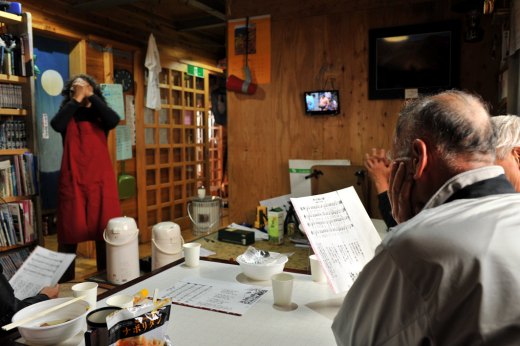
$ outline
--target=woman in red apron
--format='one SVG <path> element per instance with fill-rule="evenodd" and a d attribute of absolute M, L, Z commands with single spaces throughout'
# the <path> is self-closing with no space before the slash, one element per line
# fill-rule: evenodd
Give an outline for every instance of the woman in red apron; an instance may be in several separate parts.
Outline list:
<path fill-rule="evenodd" d="M 77 243 L 90 240 L 96 240 L 97 271 L 106 269 L 106 253 L 103 232 L 109 219 L 121 216 L 121 212 L 115 175 L 107 146 L 107 134 L 119 123 L 119 117 L 107 104 L 98 86 L 91 76 L 79 75 L 67 82 L 62 93 L 64 99 L 58 112 L 51 121 L 51 127 L 62 135 L 63 143 L 63 151 L 58 190 L 58 209 L 57 222 L 58 252 L 77 253 Z M 73 262 L 60 281 L 68 281 L 74 278 L 75 263 Z"/>

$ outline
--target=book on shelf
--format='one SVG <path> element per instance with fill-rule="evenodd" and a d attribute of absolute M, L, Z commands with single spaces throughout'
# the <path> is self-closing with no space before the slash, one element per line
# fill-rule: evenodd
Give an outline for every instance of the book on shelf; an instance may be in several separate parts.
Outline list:
<path fill-rule="evenodd" d="M 27 188 L 27 195 L 33 195 L 38 193 L 37 188 L 38 185 L 37 180 L 38 176 L 37 171 L 37 162 L 34 155 L 31 153 L 27 152 L 21 155 L 24 163 L 24 170 L 26 174 Z"/>
<path fill-rule="evenodd" d="M 0 52 L 0 60 L 2 60 L 2 64 L 0 64 L 0 73 L 11 75 L 24 76 L 28 75 L 27 66 L 28 68 L 27 60 L 31 58 L 28 56 L 29 38 L 27 33 L 22 33 L 19 36 L 9 32 L 0 34 L 0 37 L 4 43 L 3 48 Z"/>
<path fill-rule="evenodd" d="M 7 246 L 12 246 L 16 244 L 16 242 L 14 236 L 14 226 L 8 209 L 7 204 L 1 204 L 0 207 L 0 217 L 2 220 L 3 225 L 4 229 L 4 234 L 7 241 Z"/>
<path fill-rule="evenodd" d="M 31 249 L 27 248 L 22 248 L 16 251 L 12 252 L 5 253 L 0 255 L 0 263 L 3 268 L 3 274 L 7 280 L 10 280 L 17 270 L 21 267 L 25 260 L 29 257 L 31 253 Z"/>
<path fill-rule="evenodd" d="M 34 206 L 32 200 L 24 200 L 20 202 L 22 210 L 23 220 L 24 238 L 26 242 L 30 242 L 35 240 L 38 238 L 36 237 L 37 231 L 36 226 L 34 218 Z"/>
<path fill-rule="evenodd" d="M 36 156 L 31 153 L 27 152 L 23 154 L 7 156 L 0 156 L 0 197 L 15 196 L 28 196 L 38 194 L 39 189 L 38 172 L 38 161 Z"/>
<path fill-rule="evenodd" d="M 23 224 L 22 221 L 20 207 L 19 203 L 10 203 L 9 202 L 8 207 L 12 221 L 16 243 L 16 244 L 20 244 L 20 245 L 25 243 L 24 238 Z"/>
<path fill-rule="evenodd" d="M 23 107 L 22 90 L 22 86 L 13 84 L 5 83 L 0 83 L 0 108 L 22 109 Z"/>
<path fill-rule="evenodd" d="M 6 53 L 6 49 L 4 45 L 0 46 L 0 73 L 4 73 L 4 61 Z"/>
<path fill-rule="evenodd" d="M 27 136 L 26 125 L 24 121 L 15 119 L 8 120 L 4 120 L 0 119 L 0 149 L 21 149 L 27 147 Z"/>
<path fill-rule="evenodd" d="M 18 192 L 22 195 L 23 195 L 21 175 L 22 173 L 19 161 L 18 156 L 15 156 L 13 160 L 14 162 L 14 171 L 17 189 Z"/>
<path fill-rule="evenodd" d="M 7 233 L 6 228 L 5 229 L 3 218 L 1 212 L 0 213 L 0 246 L 8 246 L 8 241 L 6 237 Z"/>
<path fill-rule="evenodd" d="M 13 191 L 11 189 L 12 186 L 11 181 L 12 174 L 11 173 L 12 169 L 11 168 L 11 161 L 9 160 L 2 160 L 4 161 L 0 161 L 0 197 L 11 196 Z"/>
<path fill-rule="evenodd" d="M 3 274 L 8 281 L 16 272 L 17 268 L 16 268 L 14 263 L 10 257 L 11 256 L 5 255 L 0 257 L 0 263 L 2 264 L 3 270 Z"/>
<path fill-rule="evenodd" d="M 36 240 L 36 229 L 34 217 L 34 206 L 32 200 L 22 200 L 24 201 L 0 204 L 0 246 L 5 246 L 22 245 Z"/>

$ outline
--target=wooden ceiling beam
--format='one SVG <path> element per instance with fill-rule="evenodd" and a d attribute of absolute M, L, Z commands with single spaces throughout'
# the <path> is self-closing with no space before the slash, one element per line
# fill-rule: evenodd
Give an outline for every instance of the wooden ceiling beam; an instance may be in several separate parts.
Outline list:
<path fill-rule="evenodd" d="M 84 1 L 77 4 L 73 5 L 74 8 L 81 10 L 88 10 L 86 11 L 94 10 L 98 10 L 117 6 L 121 5 L 125 5 L 137 2 L 142 0 L 93 0 L 91 1 Z"/>
<path fill-rule="evenodd" d="M 146 46 L 150 32 L 154 34 L 157 41 L 167 45 L 175 44 L 189 47 L 199 55 L 209 55 L 216 59 L 221 55 L 222 47 L 215 41 L 205 39 L 199 35 L 191 33 L 181 33 L 175 30 L 171 24 L 164 25 L 159 24 L 157 28 L 151 27 L 147 21 L 137 13 L 130 11 L 123 11 L 124 15 L 108 18 L 93 14 L 89 16 L 81 15 L 81 11 L 60 5 L 55 2 L 50 7 L 37 2 L 34 4 L 23 3 L 26 10 L 33 13 L 33 23 L 35 28 L 52 33 L 58 36 L 66 37 L 71 33 L 73 38 L 80 37 L 85 38 L 86 34 L 82 35 L 77 33 L 87 33 L 93 36 L 110 38 L 112 40 L 131 45 Z"/>
<path fill-rule="evenodd" d="M 223 21 L 217 18 L 211 17 L 205 17 L 203 18 L 195 19 L 178 21 L 174 22 L 174 26 L 177 30 L 182 31 L 191 31 L 210 28 L 218 27 L 226 25 L 226 21 Z"/>
<path fill-rule="evenodd" d="M 211 7 L 200 1 L 194 0 L 182 0 L 183 3 L 192 7 L 202 10 L 211 15 L 222 20 L 227 20 L 226 14 L 212 7 Z"/>

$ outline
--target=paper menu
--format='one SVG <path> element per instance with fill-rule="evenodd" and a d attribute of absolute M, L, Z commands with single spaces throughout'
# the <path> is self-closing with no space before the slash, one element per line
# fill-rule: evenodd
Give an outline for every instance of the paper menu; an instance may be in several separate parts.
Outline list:
<path fill-rule="evenodd" d="M 330 285 L 335 293 L 347 291 L 351 286 L 366 263 L 374 257 L 376 247 L 380 244 L 381 239 L 353 187 L 347 188 L 324 194 L 291 199 L 302 226 L 313 249 L 322 264 L 323 269 Z"/>
<path fill-rule="evenodd" d="M 14 291 L 15 297 L 21 300 L 38 294 L 43 287 L 55 285 L 72 262 L 76 255 L 56 252 L 37 246 L 11 279 L 9 282 Z"/>
<path fill-rule="evenodd" d="M 241 284 L 209 279 L 198 277 L 191 277 L 176 282 L 170 287 L 159 292 L 160 297 L 167 297 L 171 298 L 173 304 L 175 304 L 240 316 L 244 314 L 263 296 L 269 291 L 269 289 L 259 286 Z"/>

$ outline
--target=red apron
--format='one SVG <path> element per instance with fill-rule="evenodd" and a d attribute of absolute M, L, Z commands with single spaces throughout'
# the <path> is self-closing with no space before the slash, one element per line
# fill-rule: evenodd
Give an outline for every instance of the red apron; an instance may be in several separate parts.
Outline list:
<path fill-rule="evenodd" d="M 103 240 L 103 233 L 109 219 L 121 216 L 121 211 L 115 175 L 109 155 L 105 131 L 94 123 L 87 121 L 77 121 L 72 117 L 67 126 L 58 188 L 59 200 L 57 227 L 58 242 L 64 244 L 75 244 L 89 240 Z"/>

